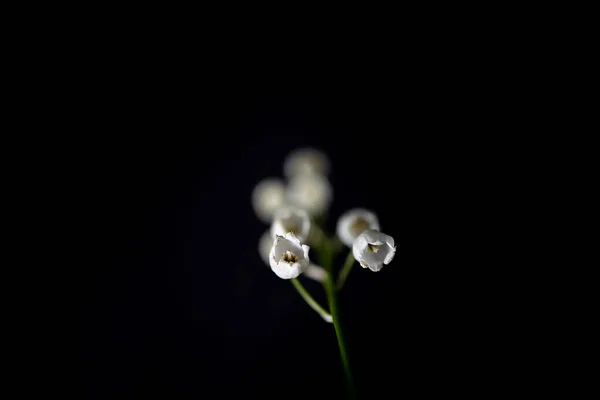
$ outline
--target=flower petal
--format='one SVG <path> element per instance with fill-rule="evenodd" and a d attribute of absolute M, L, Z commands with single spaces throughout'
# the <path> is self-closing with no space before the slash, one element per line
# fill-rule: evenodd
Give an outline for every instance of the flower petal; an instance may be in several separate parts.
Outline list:
<path fill-rule="evenodd" d="M 383 266 L 383 263 L 381 262 L 373 262 L 375 263 L 371 263 L 368 265 L 369 269 L 375 272 L 377 272 L 381 270 Z"/>
<path fill-rule="evenodd" d="M 388 264 L 391 262 L 395 255 L 396 249 L 396 247 L 390 247 L 390 249 L 386 255 L 384 260 L 384 264 Z"/>
<path fill-rule="evenodd" d="M 309 253 L 310 247 L 307 245 L 303 245 L 300 247 L 302 247 L 304 259 L 310 261 L 309 257 Z"/>
<path fill-rule="evenodd" d="M 291 265 L 285 262 L 281 262 L 276 266 L 271 268 L 279 278 L 286 279 L 292 279 L 298 277 L 307 267 L 308 263 L 304 262 L 298 262 Z"/>
<path fill-rule="evenodd" d="M 271 233 L 274 237 L 277 235 L 285 236 L 286 233 L 293 232 L 300 241 L 305 241 L 309 237 L 311 226 L 311 221 L 307 212 L 295 207 L 287 206 L 280 209 L 275 213 L 273 222 L 271 228 Z"/>

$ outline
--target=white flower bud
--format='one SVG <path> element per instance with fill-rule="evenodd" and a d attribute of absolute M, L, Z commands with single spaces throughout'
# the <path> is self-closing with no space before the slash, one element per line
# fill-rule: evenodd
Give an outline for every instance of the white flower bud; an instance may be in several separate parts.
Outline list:
<path fill-rule="evenodd" d="M 289 182 L 286 191 L 286 201 L 290 204 L 305 210 L 311 215 L 318 216 L 327 211 L 332 200 L 333 192 L 330 182 L 325 176 L 316 174 L 306 174 L 293 177 Z"/>
<path fill-rule="evenodd" d="M 289 207 L 284 207 L 276 211 L 273 222 L 271 226 L 271 234 L 274 239 L 277 235 L 282 236 L 291 231 L 297 238 L 303 242 L 306 242 L 309 236 L 311 227 L 311 221 L 307 212 L 297 208 L 287 206 Z"/>
<path fill-rule="evenodd" d="M 329 161 L 326 155 L 322 152 L 313 148 L 300 148 L 291 152 L 286 158 L 284 162 L 284 174 L 288 179 L 299 175 L 308 174 L 319 174 L 326 175 L 329 171 Z"/>
<path fill-rule="evenodd" d="M 305 276 L 319 282 L 324 282 L 327 276 L 327 273 L 324 268 L 312 263 L 310 263 L 304 273 Z"/>
<path fill-rule="evenodd" d="M 282 180 L 275 178 L 267 178 L 258 183 L 253 190 L 252 195 L 252 205 L 256 214 L 261 221 L 268 223 L 272 221 L 273 213 L 284 205 L 285 197 L 285 186 Z"/>
<path fill-rule="evenodd" d="M 357 208 L 348 211 L 339 218 L 337 225 L 337 234 L 339 238 L 346 246 L 351 247 L 358 236 L 366 229 L 380 230 L 378 219 L 375 213 L 365 209 Z"/>
<path fill-rule="evenodd" d="M 362 232 L 354 242 L 352 249 L 354 257 L 360 264 L 364 268 L 368 268 L 376 272 L 380 270 L 385 265 L 389 264 L 395 255 L 396 248 L 394 245 L 394 239 L 390 236 L 375 230 L 368 229 Z"/>
<path fill-rule="evenodd" d="M 297 277 L 306 270 L 310 262 L 309 257 L 309 246 L 301 244 L 299 240 L 291 231 L 284 236 L 276 236 L 269 257 L 270 266 L 277 276 L 283 279 L 291 279 Z"/>

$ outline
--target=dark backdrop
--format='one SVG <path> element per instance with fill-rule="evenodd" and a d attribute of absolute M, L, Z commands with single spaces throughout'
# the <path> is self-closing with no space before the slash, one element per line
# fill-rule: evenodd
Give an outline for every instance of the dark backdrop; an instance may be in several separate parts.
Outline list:
<path fill-rule="evenodd" d="M 257 255 L 258 237 L 267 227 L 256 219 L 250 204 L 251 189 L 262 177 L 282 175 L 282 162 L 287 153 L 298 146 L 317 146 L 331 158 L 334 198 L 326 228 L 333 231 L 337 217 L 350 207 L 366 207 L 378 212 L 383 231 L 396 238 L 397 257 L 378 274 L 354 267 L 340 301 L 359 398 L 399 397 L 413 391 L 426 395 L 436 393 L 477 394 L 481 384 L 498 375 L 490 370 L 491 360 L 504 344 L 492 338 L 503 328 L 492 301 L 483 294 L 490 288 L 490 272 L 482 272 L 481 242 L 477 243 L 480 204 L 491 194 L 471 189 L 484 176 L 472 174 L 476 167 L 466 148 L 481 139 L 467 138 L 460 131 L 474 128 L 461 99 L 424 72 L 402 84 L 376 82 L 359 87 L 351 82 L 331 86 L 304 81 L 286 85 L 247 76 L 190 81 L 173 77 L 159 81 L 135 71 L 120 76 L 117 84 L 108 77 L 93 86 L 99 97 L 84 111 L 86 143 L 80 154 L 86 166 L 78 201 L 83 207 L 81 221 L 90 231 L 88 256 L 77 275 L 80 285 L 77 334 L 84 398 L 281 398 L 305 396 L 343 398 L 344 383 L 333 326 L 324 323 L 299 297 L 289 282 L 277 278 Z M 304 279 L 307 287 L 323 302 L 320 286 Z M 475 151 L 485 157 L 486 144 Z"/>

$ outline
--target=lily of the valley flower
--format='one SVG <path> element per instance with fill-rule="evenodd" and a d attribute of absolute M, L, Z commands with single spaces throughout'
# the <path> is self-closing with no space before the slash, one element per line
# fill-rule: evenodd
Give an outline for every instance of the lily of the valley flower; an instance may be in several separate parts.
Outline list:
<path fill-rule="evenodd" d="M 376 272 L 382 269 L 383 265 L 389 264 L 395 255 L 396 249 L 394 245 L 394 239 L 390 236 L 375 230 L 368 229 L 362 232 L 354 242 L 352 249 L 354 257 L 360 264 L 364 268 L 368 268 Z"/>
<path fill-rule="evenodd" d="M 292 232 L 297 238 L 303 242 L 305 242 L 309 236 L 311 225 L 311 221 L 307 212 L 303 210 L 288 206 L 288 207 L 281 208 L 275 212 L 273 222 L 271 226 L 271 234 L 274 239 L 278 235 L 283 236 L 289 232 Z"/>
<path fill-rule="evenodd" d="M 252 195 L 252 205 L 255 212 L 259 219 L 266 223 L 271 222 L 275 212 L 284 205 L 285 199 L 285 186 L 282 180 L 275 178 L 266 178 L 258 183 L 253 190 Z"/>
<path fill-rule="evenodd" d="M 323 175 L 317 174 L 302 174 L 294 177 L 289 181 L 286 191 L 286 201 L 290 204 L 305 210 L 311 215 L 316 216 L 322 215 L 328 208 L 332 200 L 333 192 L 331 185 L 327 178 Z"/>
<path fill-rule="evenodd" d="M 277 276 L 283 279 L 291 279 L 297 277 L 306 270 L 310 262 L 309 257 L 309 246 L 301 244 L 299 239 L 293 233 L 289 232 L 284 236 L 276 236 L 269 257 L 270 266 Z"/>
<path fill-rule="evenodd" d="M 346 246 L 351 247 L 358 236 L 366 229 L 379 230 L 380 228 L 377 216 L 374 212 L 361 208 L 357 208 L 348 211 L 339 218 L 337 226 L 337 234 L 339 238 Z"/>
<path fill-rule="evenodd" d="M 269 257 L 274 241 L 273 237 L 271 235 L 270 230 L 268 230 L 262 234 L 259 240 L 258 251 L 260 256 L 267 265 L 270 266 Z M 326 278 L 327 274 L 324 268 L 310 262 L 307 268 L 304 273 L 304 276 L 319 282 L 324 282 Z"/>
<path fill-rule="evenodd" d="M 326 155 L 322 152 L 313 148 L 300 148 L 291 152 L 286 158 L 284 162 L 284 175 L 289 178 L 305 174 L 319 174 L 326 175 L 329 171 L 329 161 Z"/>

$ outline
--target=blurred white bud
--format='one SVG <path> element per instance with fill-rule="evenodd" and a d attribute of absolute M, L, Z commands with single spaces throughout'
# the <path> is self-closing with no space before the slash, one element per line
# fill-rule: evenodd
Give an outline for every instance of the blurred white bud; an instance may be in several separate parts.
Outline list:
<path fill-rule="evenodd" d="M 284 174 L 288 179 L 299 175 L 308 174 L 320 174 L 327 175 L 329 172 L 330 164 L 326 155 L 322 152 L 313 148 L 300 148 L 291 152 L 286 158 L 284 162 Z"/>
<path fill-rule="evenodd" d="M 309 246 L 301 244 L 296 236 L 291 232 L 283 236 L 276 236 L 269 257 L 270 264 L 271 268 L 276 275 L 283 279 L 292 279 L 297 277 L 306 270 L 309 264 Z"/>
<path fill-rule="evenodd" d="M 279 209 L 275 212 L 273 222 L 271 226 L 271 234 L 274 239 L 277 235 L 282 236 L 291 231 L 301 242 L 306 242 L 310 233 L 311 223 L 310 217 L 306 211 L 293 207 L 288 206 Z"/>
<path fill-rule="evenodd" d="M 346 246 L 351 247 L 358 236 L 366 229 L 379 230 L 380 228 L 376 214 L 368 210 L 360 208 L 356 208 L 348 211 L 339 218 L 337 225 L 337 234 L 339 238 Z"/>
<path fill-rule="evenodd" d="M 376 272 L 382 269 L 383 265 L 389 264 L 395 255 L 396 249 L 394 245 L 394 239 L 390 236 L 375 230 L 368 229 L 362 232 L 354 242 L 352 248 L 354 257 L 360 264 L 364 268 L 368 268 Z"/>
<path fill-rule="evenodd" d="M 292 178 L 289 182 L 286 191 L 286 196 L 285 198 L 288 203 L 305 210 L 313 216 L 317 216 L 321 215 L 327 211 L 332 200 L 333 195 L 333 191 L 330 183 L 324 175 L 312 174 L 306 174 L 304 175 L 298 175 Z"/>
<path fill-rule="evenodd" d="M 304 277 L 305 276 L 319 282 L 324 282 L 327 276 L 327 273 L 324 268 L 312 263 L 310 263 L 304 273 Z"/>
<path fill-rule="evenodd" d="M 252 194 L 252 206 L 258 218 L 263 222 L 268 223 L 272 221 L 273 215 L 276 211 L 284 205 L 285 197 L 285 186 L 282 180 L 275 178 L 267 178 L 260 181 L 254 188 Z"/>
<path fill-rule="evenodd" d="M 261 236 L 259 240 L 258 249 L 260 255 L 264 262 L 269 266 L 269 254 L 271 250 L 272 246 L 274 242 L 274 239 L 269 230 L 266 230 Z"/>

